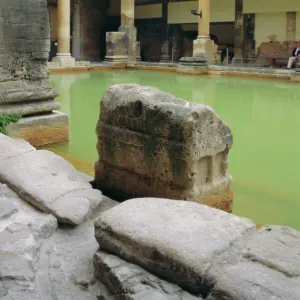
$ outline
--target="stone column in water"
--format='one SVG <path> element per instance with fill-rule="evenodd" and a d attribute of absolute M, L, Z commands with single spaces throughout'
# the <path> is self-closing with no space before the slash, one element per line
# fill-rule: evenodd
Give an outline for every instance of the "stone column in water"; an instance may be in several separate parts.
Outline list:
<path fill-rule="evenodd" d="M 232 60 L 232 64 L 241 64 L 245 62 L 244 57 L 244 27 L 243 6 L 243 0 L 235 0 L 235 20 L 234 41 L 234 56 Z"/>
<path fill-rule="evenodd" d="M 71 17 L 70 0 L 58 0 L 58 14 L 57 18 L 58 26 L 58 51 L 57 56 L 52 60 L 60 63 L 62 67 L 71 67 L 75 66 L 75 59 L 71 56 L 70 49 L 70 23 Z"/>
<path fill-rule="evenodd" d="M 137 57 L 136 48 L 136 36 L 137 34 L 136 29 L 134 25 L 134 17 L 135 1 L 133 0 L 121 0 L 121 25 L 119 28 L 119 32 L 125 32 L 128 37 L 127 44 L 124 44 L 124 47 L 127 47 L 128 51 L 128 61 L 131 62 L 136 61 L 136 55 Z"/>

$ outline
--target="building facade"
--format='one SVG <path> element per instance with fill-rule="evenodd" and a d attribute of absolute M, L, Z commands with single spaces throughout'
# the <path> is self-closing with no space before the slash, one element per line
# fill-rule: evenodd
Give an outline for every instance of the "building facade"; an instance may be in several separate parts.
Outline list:
<path fill-rule="evenodd" d="M 186 1 L 168 0 L 48 0 L 48 6 L 51 29 L 51 47 L 50 60 L 64 60 L 68 63 L 72 63 L 72 57 L 76 60 L 101 61 L 114 49 L 119 47 L 121 43 L 130 44 L 125 46 L 131 54 L 134 53 L 134 59 L 140 56 L 143 61 L 178 61 L 183 57 L 191 57 L 197 55 L 197 51 L 207 51 L 206 42 L 208 36 L 217 45 L 222 54 L 222 60 L 228 55 L 232 63 L 251 62 L 266 58 L 271 53 L 283 58 L 289 56 L 295 40 L 300 40 L 300 0 L 204 0 Z M 117 34 L 107 35 L 109 33 L 120 32 Z M 134 35 L 139 43 L 135 44 Z M 124 31 L 129 38 L 124 38 Z"/>

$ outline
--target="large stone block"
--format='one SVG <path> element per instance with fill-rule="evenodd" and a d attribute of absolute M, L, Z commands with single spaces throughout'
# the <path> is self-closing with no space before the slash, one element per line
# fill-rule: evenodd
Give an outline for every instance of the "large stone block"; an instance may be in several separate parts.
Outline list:
<path fill-rule="evenodd" d="M 146 196 L 190 200 L 206 204 L 226 210 L 231 211 L 232 194 L 231 187 L 232 181 L 231 176 L 227 173 L 228 159 L 228 152 L 232 145 L 232 136 L 230 130 L 209 106 L 198 104 L 190 103 L 154 88 L 132 84 L 130 85 L 116 85 L 109 88 L 102 99 L 100 117 L 97 127 L 99 159 L 95 166 L 95 179 L 98 186 L 105 190 L 123 198 L 142 197 Z"/>
<path fill-rule="evenodd" d="M 155 274 L 176 283 L 185 289 L 194 293 L 201 293 L 204 297 L 212 289 L 216 277 L 208 274 L 210 269 L 214 263 L 218 262 L 222 255 L 229 252 L 231 247 L 245 236 L 255 231 L 255 225 L 252 221 L 229 214 L 225 212 L 192 202 L 182 201 L 173 201 L 168 199 L 150 198 L 143 198 L 129 200 L 103 213 L 95 223 L 95 236 L 101 248 L 120 256 L 126 260 L 137 264 Z"/>

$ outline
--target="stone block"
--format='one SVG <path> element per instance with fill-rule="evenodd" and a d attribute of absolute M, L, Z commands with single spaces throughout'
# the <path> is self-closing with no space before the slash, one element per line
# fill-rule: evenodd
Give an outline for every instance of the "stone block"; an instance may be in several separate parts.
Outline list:
<path fill-rule="evenodd" d="M 69 119 L 67 115 L 63 113 L 54 110 L 51 114 L 47 114 L 34 116 L 30 116 L 20 119 L 18 123 L 11 123 L 6 127 L 8 134 L 11 138 L 18 139 L 23 139 L 27 141 L 31 144 L 36 147 L 52 144 L 58 143 L 65 142 L 69 140 Z"/>
<path fill-rule="evenodd" d="M 255 224 L 250 220 L 238 217 L 219 210 L 195 203 L 186 201 L 173 201 L 168 199 L 150 198 L 131 199 L 101 214 L 95 224 L 95 236 L 102 249 L 115 254 L 130 262 L 134 263 L 159 276 L 177 284 L 188 291 L 205 295 L 211 290 L 214 284 L 214 277 L 208 275 L 208 271 L 214 263 L 219 261 L 223 254 L 231 252 L 230 247 L 241 239 L 255 231 Z"/>
<path fill-rule="evenodd" d="M 128 58 L 128 47 L 127 49 L 128 41 L 128 37 L 126 33 L 124 32 L 107 32 L 106 35 L 106 52 L 105 61 L 110 62 L 127 62 Z"/>
<path fill-rule="evenodd" d="M 230 130 L 209 106 L 198 104 L 190 103 L 152 87 L 144 87 L 133 84 L 127 85 L 117 85 L 110 87 L 102 98 L 100 117 L 97 127 L 99 159 L 95 166 L 95 176 L 96 184 L 101 188 L 123 198 L 144 197 L 161 197 L 175 199 L 191 200 L 230 211 L 232 202 L 231 177 L 227 172 L 228 160 L 228 152 L 232 145 L 232 136 Z"/>
<path fill-rule="evenodd" d="M 112 294 L 117 297 L 122 297 L 122 299 L 133 300 L 169 300 L 173 299 L 184 300 L 201 300 L 201 297 L 194 296 L 183 290 L 176 285 L 165 281 L 149 273 L 145 270 L 118 257 L 107 253 L 103 251 L 97 251 L 94 256 L 94 261 L 95 277 L 107 286 Z M 100 289 L 100 295 L 102 294 Z"/>
<path fill-rule="evenodd" d="M 92 189 L 91 185 L 76 171 L 74 167 L 60 157 L 51 152 L 42 150 L 30 152 L 8 159 L 0 160 L 1 167 L 0 174 L 0 181 L 5 183 L 13 189 L 18 195 L 31 204 L 42 211 L 47 213 L 51 213 L 62 223 L 77 224 L 81 223 L 89 211 L 91 205 L 93 210 L 99 205 L 102 200 L 102 195 L 100 191 Z"/>

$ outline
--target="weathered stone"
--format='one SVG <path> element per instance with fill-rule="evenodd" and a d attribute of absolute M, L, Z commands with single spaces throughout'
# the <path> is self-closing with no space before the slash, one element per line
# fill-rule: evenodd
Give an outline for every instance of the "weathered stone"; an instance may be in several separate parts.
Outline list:
<path fill-rule="evenodd" d="M 176 285 L 167 282 L 149 273 L 143 269 L 137 266 L 127 262 L 113 255 L 111 255 L 102 251 L 97 251 L 94 256 L 95 277 L 105 284 L 113 295 L 117 296 L 117 299 L 124 300 L 188 300 L 202 299 L 202 298 L 194 296 L 184 291 Z"/>
<path fill-rule="evenodd" d="M 249 241 L 244 256 L 249 259 L 281 272 L 290 277 L 300 277 L 300 232 L 288 227 L 276 226 L 264 226 Z"/>
<path fill-rule="evenodd" d="M 100 188 L 121 195 L 125 198 L 152 196 L 196 201 L 230 211 L 232 202 L 231 177 L 227 172 L 228 158 L 228 152 L 232 145 L 232 136 L 230 130 L 221 120 L 209 106 L 190 103 L 151 87 L 143 87 L 133 84 L 127 85 L 116 85 L 109 88 L 102 99 L 100 117 L 97 127 L 99 159 L 95 167 L 95 179 Z"/>
<path fill-rule="evenodd" d="M 0 133 L 0 160 L 10 158 L 29 152 L 35 151 L 35 148 L 33 147 L 27 142 L 23 140 L 16 140 L 12 139 L 7 136 Z"/>
<path fill-rule="evenodd" d="M 54 214 L 60 222 L 74 224 L 78 224 L 83 221 L 84 216 L 89 212 L 90 200 L 94 209 L 102 199 L 101 193 L 92 189 L 91 185 L 87 182 L 82 177 L 71 164 L 51 152 L 42 150 L 33 152 L 26 153 L 13 159 L 0 160 L 1 167 L 0 174 L 0 180 L 6 183 L 25 200 L 44 212 L 50 213 Z"/>
<path fill-rule="evenodd" d="M 259 264 L 250 262 L 242 262 L 232 266 L 228 266 L 220 271 L 217 276 L 217 282 L 212 293 L 207 299 L 208 300 L 256 300 L 281 300 L 285 299 L 292 300 L 298 300 L 300 293 L 300 279 L 290 278 L 275 270 Z"/>
<path fill-rule="evenodd" d="M 6 279 L 23 280 L 32 280 L 34 277 L 34 275 L 30 260 L 24 256 L 20 256 L 6 257 L 4 256 L 0 258 L 0 280 Z"/>
<path fill-rule="evenodd" d="M 128 48 L 127 50 L 126 46 L 128 43 L 128 37 L 125 32 L 107 32 L 106 35 L 106 52 L 105 61 L 110 62 L 117 63 L 115 62 L 121 63 L 119 62 L 123 63 L 127 62 L 128 58 Z"/>
<path fill-rule="evenodd" d="M 129 200 L 103 213 L 95 223 L 95 236 L 102 249 L 107 250 L 118 255 L 127 260 L 137 264 L 154 273 L 180 285 L 190 291 L 205 294 L 211 289 L 213 279 L 206 275 L 207 271 L 223 252 L 229 251 L 231 245 L 248 233 L 255 229 L 255 224 L 249 220 L 245 219 L 196 203 L 184 201 L 172 201 L 167 199 L 145 198 Z"/>
<path fill-rule="evenodd" d="M 7 199 L 1 197 L 1 194 L 0 197 L 0 220 L 5 218 L 9 216 L 18 211 L 17 207 L 16 206 L 11 200 Z"/>
<path fill-rule="evenodd" d="M 58 111 L 54 111 L 53 113 L 49 114 L 25 117 L 20 120 L 17 124 L 13 123 L 9 124 L 6 128 L 9 136 L 16 139 L 24 139 L 29 142 L 36 147 L 38 147 L 49 144 L 65 142 L 69 139 L 69 119 L 67 115 Z"/>
<path fill-rule="evenodd" d="M 52 100 L 59 95 L 50 85 L 47 63 L 50 47 L 50 33 L 49 20 L 47 8 L 47 2 L 43 0 L 28 0 L 26 3 L 21 0 L 14 0 L 10 1 L 2 0 L 0 4 L 0 106 L 0 115 L 6 114 L 17 113 L 23 116 L 43 113 L 51 115 L 53 110 L 59 108 L 59 104 Z M 47 140 L 45 144 L 56 141 L 48 140 L 44 135 L 43 141 Z M 49 128 L 45 125 L 44 131 L 53 130 L 53 127 Z M 64 135 L 64 141 L 67 140 L 68 135 Z M 18 123 L 13 125 L 17 127 Z"/>

